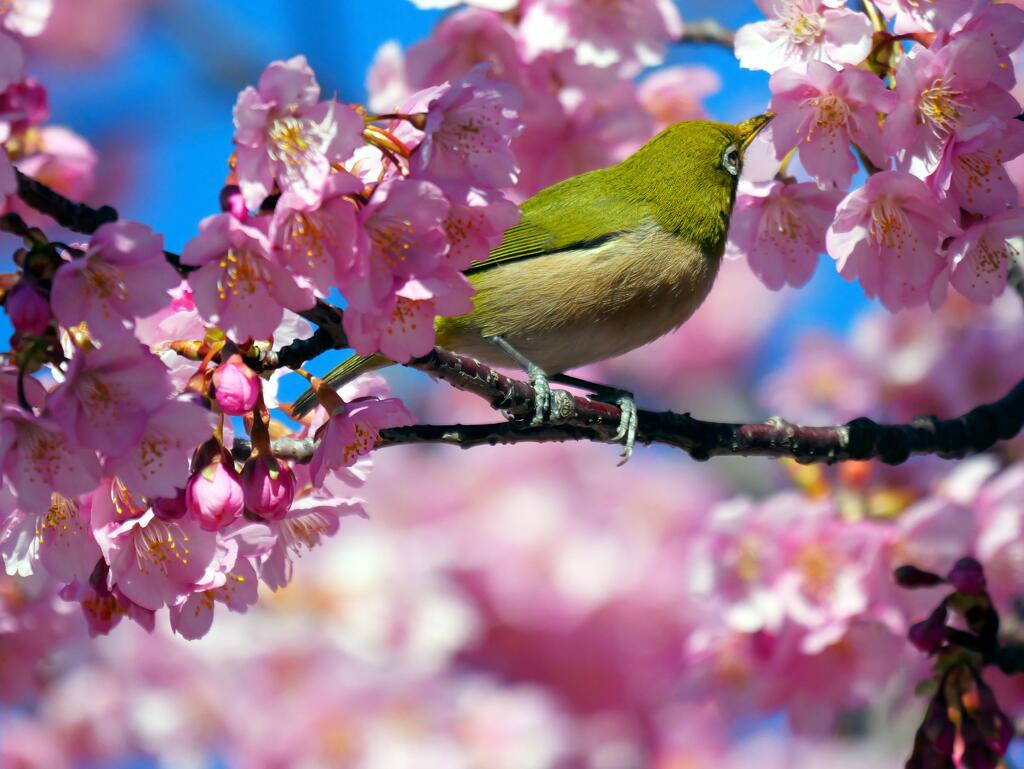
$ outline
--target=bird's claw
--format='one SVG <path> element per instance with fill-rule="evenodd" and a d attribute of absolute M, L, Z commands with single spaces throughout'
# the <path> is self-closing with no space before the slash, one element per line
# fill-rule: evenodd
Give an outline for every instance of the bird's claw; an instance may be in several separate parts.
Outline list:
<path fill-rule="evenodd" d="M 616 433 L 613 437 L 613 442 L 623 441 L 624 447 L 618 467 L 626 464 L 632 456 L 638 424 L 638 410 L 632 395 L 624 394 L 615 401 L 621 411 L 620 422 Z"/>
<path fill-rule="evenodd" d="M 528 371 L 529 381 L 535 392 L 535 402 L 534 415 L 531 421 L 531 426 L 536 427 L 542 425 L 550 419 L 552 394 L 547 375 L 538 366 L 530 364 Z"/>

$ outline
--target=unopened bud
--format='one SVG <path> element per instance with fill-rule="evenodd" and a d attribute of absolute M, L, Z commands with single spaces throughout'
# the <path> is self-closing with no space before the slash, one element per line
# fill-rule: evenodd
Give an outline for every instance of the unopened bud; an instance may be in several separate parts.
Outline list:
<path fill-rule="evenodd" d="M 217 368 L 213 375 L 212 381 L 215 391 L 216 401 L 224 413 L 233 416 L 241 416 L 250 412 L 255 405 L 261 389 L 259 377 L 252 369 L 248 367 L 240 356 L 235 354 Z"/>
<path fill-rule="evenodd" d="M 959 559 L 948 575 L 948 579 L 958 592 L 969 595 L 973 595 L 983 592 L 986 588 L 986 581 L 982 566 L 976 559 L 969 557 Z"/>
<path fill-rule="evenodd" d="M 41 336 L 45 334 L 50 324 L 52 315 L 50 305 L 46 297 L 34 286 L 22 279 L 10 289 L 5 300 L 5 308 L 12 324 L 17 332 L 37 336 Z"/>
<path fill-rule="evenodd" d="M 223 462 L 213 462 L 192 475 L 186 487 L 186 504 L 188 513 L 196 519 L 202 529 L 209 531 L 217 531 L 229 525 L 242 515 L 244 504 L 244 494 L 237 474 L 233 468 L 226 467 Z"/>
<path fill-rule="evenodd" d="M 944 603 L 934 610 L 928 618 L 911 626 L 908 635 L 910 642 L 920 650 L 928 654 L 933 654 L 939 651 L 945 641 L 947 610 Z"/>
<path fill-rule="evenodd" d="M 241 474 L 246 509 L 264 520 L 278 520 L 285 517 L 294 499 L 295 479 L 291 469 L 283 464 L 277 471 L 272 470 L 263 457 L 255 457 L 247 462 Z"/>

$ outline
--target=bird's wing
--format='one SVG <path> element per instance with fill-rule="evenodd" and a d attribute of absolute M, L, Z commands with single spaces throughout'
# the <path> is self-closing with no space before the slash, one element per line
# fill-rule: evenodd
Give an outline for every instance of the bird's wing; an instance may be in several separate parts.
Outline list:
<path fill-rule="evenodd" d="M 651 214 L 648 206 L 607 185 L 600 184 L 600 171 L 573 178 L 542 191 L 523 203 L 521 221 L 506 232 L 502 241 L 486 260 L 474 262 L 466 271 L 467 276 L 480 272 L 502 263 L 536 257 L 567 250 L 596 246 L 621 232 L 633 229 Z"/>

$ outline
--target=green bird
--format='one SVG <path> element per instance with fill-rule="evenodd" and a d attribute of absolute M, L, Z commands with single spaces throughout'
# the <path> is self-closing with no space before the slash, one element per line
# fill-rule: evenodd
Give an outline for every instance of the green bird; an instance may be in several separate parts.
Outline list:
<path fill-rule="evenodd" d="M 636 408 L 630 394 L 564 375 L 567 370 L 617 356 L 661 337 L 685 322 L 708 296 L 722 259 L 745 150 L 772 117 L 769 112 L 736 125 L 706 121 L 686 121 L 668 127 L 622 163 L 569 178 L 537 193 L 521 205 L 522 217 L 485 261 L 475 262 L 465 273 L 476 290 L 473 311 L 458 317 L 436 318 L 436 344 L 498 366 L 516 365 L 526 370 L 538 394 L 534 424 L 542 423 L 550 407 L 550 380 L 591 389 L 598 397 L 610 397 L 622 407 L 623 418 L 614 440 L 626 442 L 625 459 L 631 454 L 636 426 Z M 322 379 L 335 389 L 364 373 L 394 364 L 379 354 L 350 357 Z M 293 414 L 303 415 L 317 403 L 311 389 L 293 403 Z"/>

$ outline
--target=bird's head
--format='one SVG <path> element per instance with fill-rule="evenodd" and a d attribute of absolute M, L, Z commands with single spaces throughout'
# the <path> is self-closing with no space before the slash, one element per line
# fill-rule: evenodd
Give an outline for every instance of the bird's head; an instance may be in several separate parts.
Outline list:
<path fill-rule="evenodd" d="M 684 121 L 668 127 L 621 165 L 623 177 L 651 203 L 663 225 L 677 231 L 700 230 L 693 233 L 714 252 L 724 241 L 746 150 L 758 134 L 774 117 L 770 112 L 749 119 L 736 125 L 709 121 Z"/>
<path fill-rule="evenodd" d="M 759 132 L 773 119 L 772 113 L 764 113 L 735 125 L 708 121 L 684 121 L 669 127 L 653 139 L 634 157 L 658 166 L 672 178 L 688 180 L 687 187 L 693 189 L 723 188 L 734 190 L 741 172 L 745 152 Z"/>

